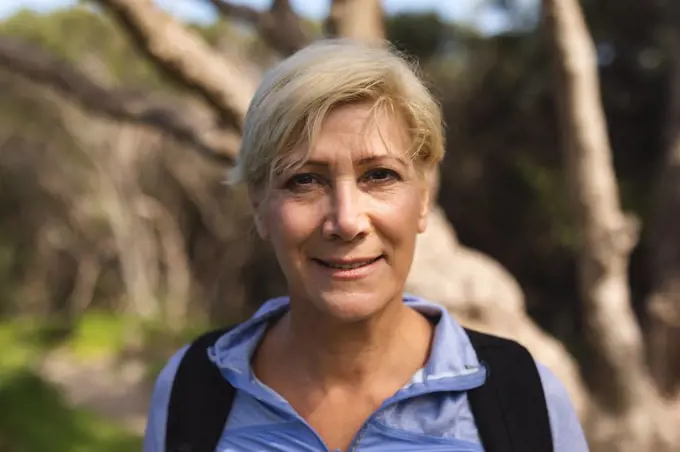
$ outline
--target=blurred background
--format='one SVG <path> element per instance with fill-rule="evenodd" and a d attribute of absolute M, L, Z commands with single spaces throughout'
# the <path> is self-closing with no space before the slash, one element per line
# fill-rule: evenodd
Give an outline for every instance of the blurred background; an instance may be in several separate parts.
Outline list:
<path fill-rule="evenodd" d="M 442 105 L 447 126 L 447 156 L 441 167 L 438 201 L 430 228 L 420 242 L 408 289 L 446 305 L 464 324 L 520 340 L 562 379 L 574 400 L 593 451 L 680 450 L 680 331 L 680 70 L 679 8 L 673 0 L 461 0 L 457 1 L 403 0 L 162 0 L 2 0 L 0 6 L 0 438 L 0 452 L 140 451 L 148 400 L 155 376 L 173 351 L 204 330 L 244 319 L 269 297 L 286 293 L 272 251 L 253 237 L 245 192 L 222 183 L 236 153 L 244 104 L 265 69 L 309 42 L 324 36 L 345 36 L 369 40 L 387 39 L 420 64 L 422 74 Z M 209 74 L 226 74 L 217 84 Z"/>

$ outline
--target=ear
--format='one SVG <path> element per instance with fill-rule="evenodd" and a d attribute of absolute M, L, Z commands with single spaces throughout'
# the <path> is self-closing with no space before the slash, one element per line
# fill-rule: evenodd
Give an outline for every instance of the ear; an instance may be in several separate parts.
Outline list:
<path fill-rule="evenodd" d="M 251 206 L 253 210 L 253 216 L 254 222 L 257 232 L 259 236 L 262 240 L 267 240 L 269 236 L 269 231 L 267 225 L 266 217 L 264 211 L 262 203 L 262 198 L 261 194 L 251 192 L 249 194 L 251 201 Z"/>
<path fill-rule="evenodd" d="M 269 232 L 267 227 L 266 222 L 260 210 L 256 208 L 254 215 L 254 221 L 257 232 L 259 236 L 262 240 L 268 240 Z"/>

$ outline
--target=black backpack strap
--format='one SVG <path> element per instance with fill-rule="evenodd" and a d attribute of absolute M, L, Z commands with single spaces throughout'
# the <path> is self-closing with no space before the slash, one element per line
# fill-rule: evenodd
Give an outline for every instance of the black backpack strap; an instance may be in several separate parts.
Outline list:
<path fill-rule="evenodd" d="M 487 379 L 484 385 L 468 392 L 468 397 L 481 439 L 486 452 L 553 452 L 552 437 L 546 402 L 540 377 L 534 359 L 525 348 L 516 342 L 470 330 L 466 331 L 479 358 L 487 369 Z M 207 349 L 231 328 L 208 332 L 197 339 L 190 345 L 181 361 L 173 382 L 170 398 L 166 430 L 166 452 L 215 452 L 233 403 L 236 391 L 222 375 L 218 368 L 208 358 Z"/>
<path fill-rule="evenodd" d="M 516 342 L 470 330 L 466 330 L 479 359 L 487 367 L 487 379 L 484 385 L 468 392 L 468 397 L 481 439 L 486 452 L 554 452 L 548 411 L 542 384 L 535 361 L 526 348 Z"/>
<path fill-rule="evenodd" d="M 201 336 L 192 343 L 183 356 L 173 381 L 168 410 L 165 438 L 166 444 L 166 452 L 214 452 L 217 446 L 232 406 L 236 391 L 228 382 L 208 356 L 207 349 L 231 328 L 227 328 L 210 332 Z"/>

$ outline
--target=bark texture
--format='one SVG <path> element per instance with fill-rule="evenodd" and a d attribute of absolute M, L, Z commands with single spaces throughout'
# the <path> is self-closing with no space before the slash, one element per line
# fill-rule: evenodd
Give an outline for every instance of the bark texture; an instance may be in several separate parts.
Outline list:
<path fill-rule="evenodd" d="M 223 17 L 245 22 L 254 26 L 268 46 L 285 56 L 292 54 L 306 45 L 310 42 L 309 32 L 304 29 L 300 19 L 292 9 L 289 0 L 276 0 L 272 1 L 270 9 L 266 11 L 260 11 L 245 5 L 238 5 L 226 0 L 208 0 Z"/>
<path fill-rule="evenodd" d="M 670 80 L 672 97 L 667 120 L 667 150 L 659 186 L 653 202 L 654 213 L 650 229 L 651 259 L 650 265 L 651 269 L 653 289 L 647 301 L 649 324 L 647 328 L 649 357 L 652 374 L 659 389 L 666 397 L 675 398 L 680 397 L 680 3 L 672 0 L 668 5 L 668 29 L 670 37 L 668 45 L 668 53 L 672 60 L 672 71 Z"/>
<path fill-rule="evenodd" d="M 441 209 L 435 206 L 429 216 L 427 229 L 418 239 L 412 269 L 407 282 L 407 291 L 441 303 L 465 326 L 516 340 L 526 346 L 537 359 L 551 369 L 565 385 L 579 414 L 584 415 L 587 408 L 587 397 L 575 362 L 563 345 L 540 329 L 526 313 L 523 293 L 518 283 L 510 273 L 491 257 L 462 245 L 457 241 L 455 231 Z"/>
<path fill-rule="evenodd" d="M 214 108 L 225 124 L 234 128 L 238 131 L 242 129 L 244 117 L 257 83 L 256 77 L 243 71 L 242 65 L 232 64 L 214 50 L 196 34 L 192 32 L 155 6 L 153 0 L 98 0 L 99 4 L 106 8 L 114 17 L 122 28 L 129 34 L 139 49 L 146 55 L 169 77 L 200 96 L 209 105 Z"/>
<path fill-rule="evenodd" d="M 669 422 L 670 414 L 655 390 L 647 368 L 643 335 L 632 310 L 628 280 L 628 266 L 630 253 L 638 238 L 638 222 L 621 210 L 617 183 L 612 163 L 612 155 L 601 101 L 595 48 L 577 0 L 543 0 L 545 31 L 555 63 L 555 93 L 558 105 L 567 185 L 570 191 L 570 201 L 579 232 L 578 275 L 589 349 L 591 356 L 584 373 L 595 400 L 595 406 L 588 426 L 593 449 L 599 450 L 635 451 L 642 450 L 670 450 L 677 446 L 677 435 Z"/>
<path fill-rule="evenodd" d="M 240 140 L 240 135 L 231 129 L 220 127 L 204 117 L 187 115 L 185 106 L 178 100 L 139 91 L 131 88 L 121 87 L 110 88 L 67 62 L 56 57 L 36 46 L 7 36 L 0 36 L 0 67 L 12 73 L 22 76 L 36 84 L 47 87 L 77 103 L 86 109 L 119 121 L 145 125 L 165 133 L 181 142 L 190 145 L 207 157 L 224 164 L 232 163 L 237 153 Z"/>
<path fill-rule="evenodd" d="M 381 0 L 332 0 L 330 14 L 326 21 L 325 26 L 327 34 L 334 36 L 379 43 L 385 39 L 384 21 Z"/>

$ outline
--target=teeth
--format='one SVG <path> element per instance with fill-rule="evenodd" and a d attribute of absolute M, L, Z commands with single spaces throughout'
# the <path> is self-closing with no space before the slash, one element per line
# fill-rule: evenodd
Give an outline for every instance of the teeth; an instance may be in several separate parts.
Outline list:
<path fill-rule="evenodd" d="M 330 267 L 340 269 L 351 269 L 358 268 L 362 266 L 366 265 L 371 262 L 369 261 L 366 262 L 350 264 L 345 264 L 341 265 L 335 264 L 328 264 Z"/>
<path fill-rule="evenodd" d="M 328 267 L 337 269 L 348 270 L 358 268 L 372 263 L 376 261 L 378 259 L 373 259 L 367 261 L 349 264 L 334 264 L 322 261 L 318 261 L 320 262 L 324 265 Z"/>

